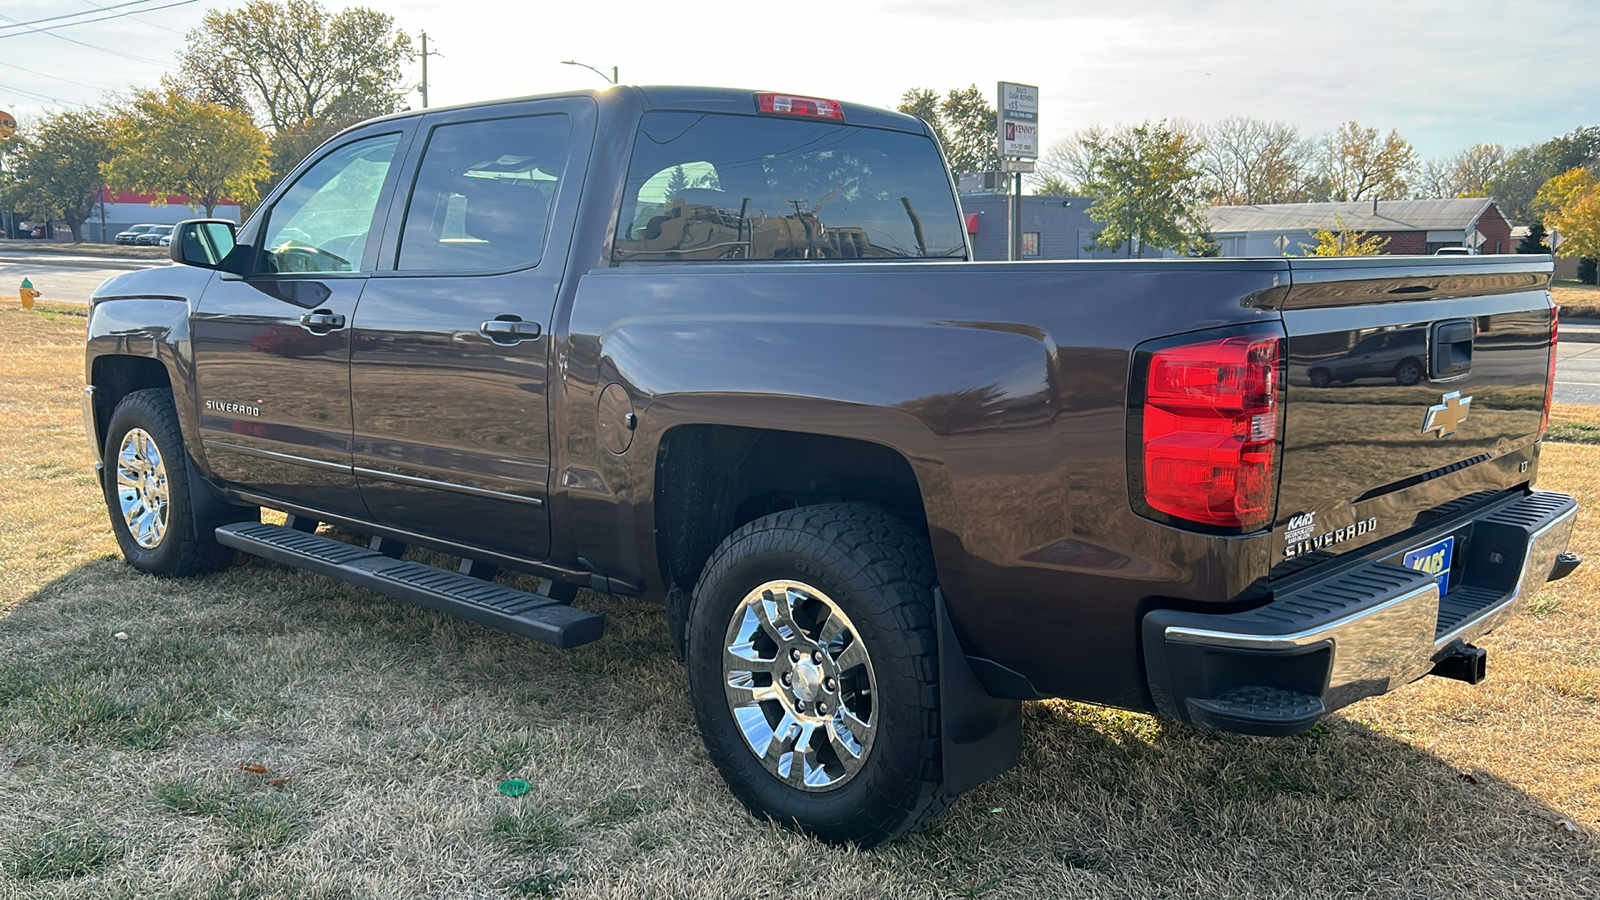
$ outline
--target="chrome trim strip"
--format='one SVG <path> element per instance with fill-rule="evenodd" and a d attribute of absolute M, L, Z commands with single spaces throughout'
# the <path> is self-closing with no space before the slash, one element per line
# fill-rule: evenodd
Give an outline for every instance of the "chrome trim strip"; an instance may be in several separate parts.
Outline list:
<path fill-rule="evenodd" d="M 220 441 L 212 439 L 202 439 L 202 445 L 208 447 L 215 447 L 231 450 L 325 470 L 339 472 L 343 474 L 352 474 L 352 466 L 332 463 L 326 461 Z"/>
<path fill-rule="evenodd" d="M 94 400 L 96 392 L 96 385 L 87 385 L 82 389 L 81 402 L 83 421 L 86 437 L 94 455 L 94 464 L 97 471 L 104 468 L 103 448 L 100 444 L 95 415 L 95 407 Z"/>
<path fill-rule="evenodd" d="M 1464 622 L 1435 641 L 1435 649 L 1439 650 L 1458 639 L 1469 640 L 1493 630 L 1512 614 L 1522 601 L 1529 599 L 1546 580 L 1560 552 L 1567 548 L 1578 507 L 1574 505 L 1537 530 L 1530 536 L 1516 585 L 1512 592 L 1498 603 L 1482 611 L 1477 617 Z M 1565 525 L 1557 539 L 1547 539 L 1552 530 Z"/>
<path fill-rule="evenodd" d="M 353 471 L 356 475 L 377 478 L 424 487 L 490 498 L 530 504 L 534 506 L 543 506 L 543 499 L 431 479 L 356 466 Z"/>
<path fill-rule="evenodd" d="M 1170 640 L 1186 643 L 1227 646 L 1253 650 L 1292 650 L 1337 636 L 1333 633 L 1370 616 L 1380 614 L 1398 605 L 1414 601 L 1422 596 L 1431 594 L 1437 603 L 1437 583 L 1424 586 L 1338 620 L 1314 628 L 1287 634 L 1260 635 L 1218 631 L 1181 626 L 1168 626 L 1164 635 Z"/>

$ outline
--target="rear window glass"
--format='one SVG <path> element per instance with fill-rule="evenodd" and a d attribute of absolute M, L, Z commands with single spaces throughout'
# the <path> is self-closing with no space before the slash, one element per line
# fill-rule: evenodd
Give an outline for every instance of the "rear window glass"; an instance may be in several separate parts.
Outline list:
<path fill-rule="evenodd" d="M 870 259 L 965 258 L 966 249 L 960 216 L 941 160 L 931 139 L 912 134 L 800 119 L 655 111 L 643 116 L 632 157 L 615 247 L 618 261 L 749 259 Z"/>

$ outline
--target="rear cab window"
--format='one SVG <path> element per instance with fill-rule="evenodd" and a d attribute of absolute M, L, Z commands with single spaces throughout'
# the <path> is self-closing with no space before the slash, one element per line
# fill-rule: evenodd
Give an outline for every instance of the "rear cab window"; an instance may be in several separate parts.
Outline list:
<path fill-rule="evenodd" d="M 923 135 L 798 118 L 659 111 L 643 115 L 633 151 L 614 248 L 614 261 L 739 260 L 966 259 L 967 250 L 960 217 L 944 166 L 933 141 Z"/>

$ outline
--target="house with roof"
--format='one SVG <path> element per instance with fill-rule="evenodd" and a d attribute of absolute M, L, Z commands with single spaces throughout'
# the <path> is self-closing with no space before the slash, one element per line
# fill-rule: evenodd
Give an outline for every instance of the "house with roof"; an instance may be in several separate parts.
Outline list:
<path fill-rule="evenodd" d="M 1212 239 L 1219 244 L 1222 256 L 1251 257 L 1302 256 L 1317 243 L 1314 234 L 1320 230 L 1359 232 L 1388 238 L 1384 254 L 1432 254 L 1444 247 L 1466 247 L 1485 254 L 1516 253 L 1509 222 L 1492 198 L 1459 198 L 1453 199 L 1398 200 L 1218 206 L 1206 210 Z"/>

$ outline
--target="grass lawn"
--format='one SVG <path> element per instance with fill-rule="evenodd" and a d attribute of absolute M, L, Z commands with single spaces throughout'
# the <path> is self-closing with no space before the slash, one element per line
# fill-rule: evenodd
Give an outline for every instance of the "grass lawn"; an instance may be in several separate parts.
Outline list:
<path fill-rule="evenodd" d="M 1554 302 L 1561 307 L 1561 317 L 1566 318 L 1580 318 L 1593 319 L 1600 318 L 1600 286 L 1585 284 L 1575 281 L 1554 281 L 1551 290 Z"/>
<path fill-rule="evenodd" d="M 0 870 L 0 898 L 511 897 L 1600 897 L 1600 578 L 1593 563 L 1537 596 L 1531 610 L 1488 639 L 1490 681 L 1477 687 L 1435 678 L 1351 707 L 1300 738 L 1268 740 L 1204 732 L 1137 715 L 1062 702 L 1027 703 L 1024 759 L 1017 769 L 966 796 L 928 829 L 871 854 L 826 846 L 751 818 L 726 790 L 702 751 L 659 607 L 585 593 L 578 604 L 608 614 L 607 637 L 582 649 L 562 652 L 327 579 L 251 559 L 205 579 L 170 582 L 136 574 L 116 556 L 81 432 L 82 312 L 22 310 L 0 307 Z M 1542 484 L 1576 493 L 1589 511 L 1600 508 L 1600 446 L 1551 445 L 1543 455 Z M 1599 531 L 1585 512 L 1574 549 L 1600 561 Z M 531 781 L 532 791 L 514 799 L 496 790 L 508 777 Z"/>

